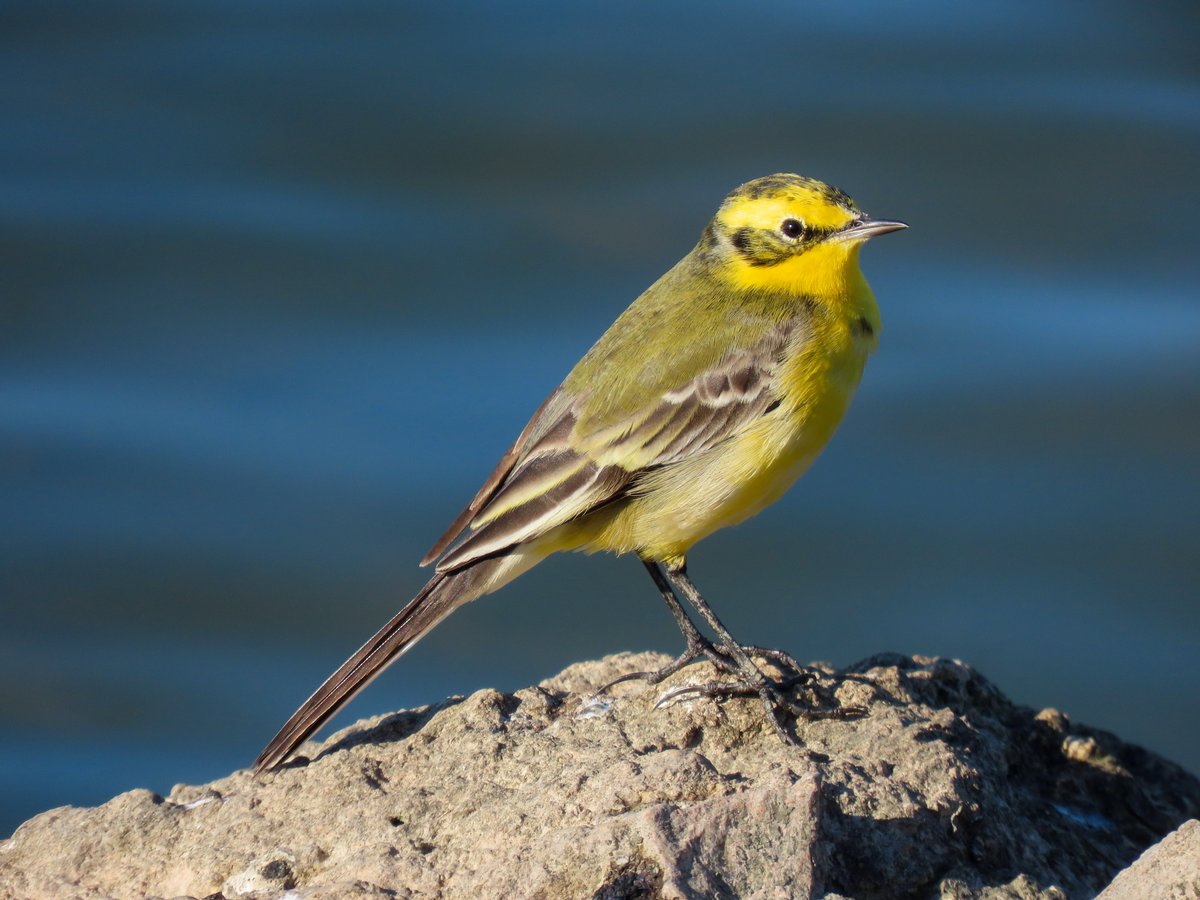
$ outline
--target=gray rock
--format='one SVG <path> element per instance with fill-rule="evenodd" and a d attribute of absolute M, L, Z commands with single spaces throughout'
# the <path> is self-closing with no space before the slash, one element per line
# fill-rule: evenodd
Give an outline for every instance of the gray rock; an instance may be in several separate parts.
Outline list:
<path fill-rule="evenodd" d="M 1193 818 L 1143 853 L 1133 864 L 1119 873 L 1110 886 L 1101 893 L 1096 900 L 1144 900 L 1149 897 L 1158 900 L 1195 900 L 1200 897 L 1200 822 Z"/>
<path fill-rule="evenodd" d="M 661 665 L 661 656 L 625 654 L 571 667 L 547 682 L 507 695 L 491 690 L 365 721 L 337 733 L 286 768 L 255 780 L 245 770 L 203 786 L 176 786 L 166 798 L 136 789 L 94 809 L 59 808 L 34 817 L 0 845 L 0 897 L 395 898 L 708 898 L 1052 898 L 1093 896 L 1145 848 L 1200 811 L 1200 783 L 1178 767 L 1103 732 L 1074 725 L 1057 711 L 1019 708 L 968 666 L 950 660 L 884 655 L 837 673 L 823 668 L 815 698 L 870 707 L 864 719 L 801 721 L 803 748 L 785 747 L 770 730 L 756 701 L 697 699 L 654 708 L 666 688 L 713 677 L 707 666 L 692 667 L 658 688 L 631 681 L 598 700 L 591 692 L 621 673 Z"/>

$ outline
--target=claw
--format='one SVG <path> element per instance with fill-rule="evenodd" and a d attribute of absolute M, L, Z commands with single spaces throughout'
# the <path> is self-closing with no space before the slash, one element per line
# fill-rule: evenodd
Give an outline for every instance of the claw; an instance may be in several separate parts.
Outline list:
<path fill-rule="evenodd" d="M 595 691 L 595 696 L 600 696 L 616 685 L 635 680 L 641 680 L 651 685 L 659 684 L 682 669 L 706 659 L 719 671 L 729 674 L 737 674 L 738 670 L 733 662 L 726 657 L 719 649 L 706 640 L 701 639 L 690 643 L 687 649 L 668 664 L 657 670 L 632 672 L 620 676 L 604 685 Z"/>
<path fill-rule="evenodd" d="M 847 720 L 862 717 L 868 713 L 865 707 L 855 705 L 826 708 L 801 704 L 785 693 L 793 688 L 814 682 L 817 678 L 817 673 L 801 666 L 780 650 L 779 655 L 789 668 L 793 668 L 797 674 L 777 681 L 763 676 L 732 681 L 715 681 L 681 686 L 665 692 L 655 704 L 655 709 L 662 709 L 684 698 L 705 697 L 716 699 L 757 696 L 762 702 L 774 731 L 785 744 L 798 747 L 801 743 L 785 727 L 780 715 L 787 712 L 796 719 L 809 721 L 834 719 Z M 773 659 L 774 655 L 759 648 L 745 647 L 756 656 Z"/>

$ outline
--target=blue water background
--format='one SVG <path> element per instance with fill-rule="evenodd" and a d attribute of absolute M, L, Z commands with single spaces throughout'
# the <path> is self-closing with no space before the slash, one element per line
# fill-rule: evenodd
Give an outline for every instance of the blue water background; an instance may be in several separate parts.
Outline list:
<path fill-rule="evenodd" d="M 781 504 L 696 548 L 691 570 L 736 635 L 842 665 L 884 649 L 964 658 L 1022 703 L 1059 708 L 1200 771 L 1200 203 L 1200 16 L 1194 3 L 487 3 L 35 2 L 0 6 L 0 837 L 33 813 L 59 804 L 92 805 L 126 789 L 205 781 L 249 762 L 295 706 L 422 583 L 417 560 L 472 493 L 544 395 L 628 302 L 690 247 L 726 190 L 755 175 L 794 170 L 839 184 L 872 213 L 909 220 L 910 231 L 877 240 L 862 254 L 886 323 L 854 408 L 826 455 Z M 361 696 L 336 723 L 487 686 L 510 690 L 607 651 L 679 648 L 675 627 L 635 560 L 577 556 L 552 560 L 498 595 L 459 612 Z"/>

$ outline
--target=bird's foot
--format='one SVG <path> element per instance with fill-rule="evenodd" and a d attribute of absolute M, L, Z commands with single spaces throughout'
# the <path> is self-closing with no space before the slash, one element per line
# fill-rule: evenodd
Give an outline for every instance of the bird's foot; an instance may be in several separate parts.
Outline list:
<path fill-rule="evenodd" d="M 839 705 L 829 692 L 817 686 L 818 673 L 813 669 L 802 666 L 786 652 L 745 645 L 745 654 L 769 660 L 782 669 L 791 669 L 793 674 L 778 680 L 770 678 L 754 667 L 747 671 L 737 668 L 737 679 L 726 681 L 720 680 L 674 688 L 663 695 L 656 704 L 656 708 L 662 708 L 680 700 L 703 697 L 720 700 L 735 697 L 758 697 L 777 736 L 787 745 L 799 746 L 801 742 L 784 726 L 787 714 L 795 719 L 812 720 L 830 719 L 847 720 L 866 716 L 867 708 L 856 705 Z M 806 703 L 795 699 L 793 688 L 806 685 L 812 700 Z"/>
<path fill-rule="evenodd" d="M 643 681 L 650 685 L 657 685 L 682 669 L 704 660 L 709 661 L 720 672 L 732 675 L 740 674 L 740 670 L 736 663 L 711 642 L 701 637 L 689 640 L 686 650 L 663 667 L 652 671 L 639 671 L 627 673 L 607 683 L 595 691 L 595 695 L 601 695 L 609 691 L 615 685 L 635 680 Z"/>
<path fill-rule="evenodd" d="M 745 673 L 738 663 L 724 648 L 701 637 L 689 641 L 687 649 L 665 666 L 653 671 L 639 671 L 627 673 L 607 683 L 594 692 L 599 697 L 615 685 L 635 680 L 643 681 L 651 685 L 657 685 L 679 671 L 691 665 L 707 660 L 722 674 L 739 676 Z M 795 674 L 783 680 L 787 687 L 812 680 L 813 672 L 800 664 L 797 660 L 785 651 L 753 645 L 739 645 L 745 655 L 766 659 L 782 670 L 789 670 Z"/>

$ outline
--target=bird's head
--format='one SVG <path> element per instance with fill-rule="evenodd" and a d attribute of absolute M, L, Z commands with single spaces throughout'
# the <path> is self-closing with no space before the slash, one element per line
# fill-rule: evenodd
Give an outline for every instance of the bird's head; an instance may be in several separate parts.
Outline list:
<path fill-rule="evenodd" d="M 738 287 L 821 294 L 841 290 L 848 276 L 857 273 L 857 254 L 861 244 L 870 237 L 908 227 L 902 222 L 873 219 L 862 212 L 844 192 L 821 182 L 793 174 L 777 174 L 748 181 L 729 194 L 704 233 L 697 249 L 717 272 Z"/>

